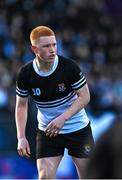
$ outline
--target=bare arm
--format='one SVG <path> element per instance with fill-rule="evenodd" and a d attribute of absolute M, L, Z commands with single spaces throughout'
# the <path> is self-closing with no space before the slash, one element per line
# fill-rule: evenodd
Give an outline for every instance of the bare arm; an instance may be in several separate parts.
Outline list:
<path fill-rule="evenodd" d="M 87 84 L 85 85 L 81 88 L 76 91 L 76 93 L 78 97 L 70 107 L 62 114 L 55 119 L 50 123 L 49 124 L 47 127 L 46 131 L 47 135 L 54 136 L 56 136 L 61 128 L 62 128 L 66 120 L 67 121 L 69 119 L 83 108 L 89 103 L 90 99 L 90 95 L 89 90 Z M 52 134 L 50 134 L 50 132 L 51 130 Z"/>
<path fill-rule="evenodd" d="M 61 116 L 63 116 L 64 119 L 67 120 L 72 117 L 72 116 L 78 112 L 88 104 L 90 100 L 90 95 L 89 90 L 87 84 L 81 88 L 80 89 L 76 91 L 76 93 L 78 97 L 71 106 L 71 107 L 64 112 Z"/>
<path fill-rule="evenodd" d="M 25 131 L 27 119 L 28 104 L 28 100 L 27 98 L 23 98 L 17 95 L 16 98 L 16 105 L 15 114 L 16 124 L 17 132 L 17 136 L 18 140 L 20 138 L 25 138 Z"/>
<path fill-rule="evenodd" d="M 28 98 L 23 98 L 17 95 L 16 98 L 16 107 L 15 112 L 16 126 L 17 130 L 18 146 L 18 151 L 21 156 L 25 155 L 25 156 L 29 157 L 30 153 L 30 148 L 28 142 L 26 138 L 25 132 L 27 120 L 28 104 Z"/>

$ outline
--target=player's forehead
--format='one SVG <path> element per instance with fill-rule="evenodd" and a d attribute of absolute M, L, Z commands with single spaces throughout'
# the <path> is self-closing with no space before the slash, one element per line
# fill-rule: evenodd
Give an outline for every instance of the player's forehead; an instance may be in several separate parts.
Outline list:
<path fill-rule="evenodd" d="M 39 44 L 49 44 L 56 43 L 56 39 L 55 36 L 51 35 L 53 36 L 41 36 L 39 39 Z"/>

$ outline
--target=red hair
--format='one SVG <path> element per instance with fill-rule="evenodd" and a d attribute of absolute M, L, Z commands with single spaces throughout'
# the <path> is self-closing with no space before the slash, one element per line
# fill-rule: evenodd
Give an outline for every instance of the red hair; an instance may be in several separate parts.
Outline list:
<path fill-rule="evenodd" d="M 39 26 L 35 28 L 31 31 L 30 36 L 30 40 L 32 45 L 35 45 L 39 39 L 40 37 L 45 36 L 55 36 L 55 35 L 54 31 L 49 28 L 50 27 L 43 26 Z"/>

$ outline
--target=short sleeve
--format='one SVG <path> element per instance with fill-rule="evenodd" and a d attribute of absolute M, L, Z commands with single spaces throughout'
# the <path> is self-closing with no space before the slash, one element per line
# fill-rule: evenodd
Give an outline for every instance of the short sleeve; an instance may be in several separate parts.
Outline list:
<path fill-rule="evenodd" d="M 75 63 L 72 65 L 70 78 L 71 80 L 71 87 L 73 90 L 77 90 L 84 86 L 86 83 L 86 79 L 83 72 L 82 71 L 76 63 Z"/>
<path fill-rule="evenodd" d="M 27 77 L 25 72 L 23 68 L 22 68 L 20 69 L 19 69 L 16 80 L 16 94 L 22 97 L 27 97 L 29 94 L 28 88 Z"/>

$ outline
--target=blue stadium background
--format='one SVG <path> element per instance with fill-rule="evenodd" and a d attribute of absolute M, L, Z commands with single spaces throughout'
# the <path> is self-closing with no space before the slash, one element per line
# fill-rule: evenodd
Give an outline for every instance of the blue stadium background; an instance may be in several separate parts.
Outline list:
<path fill-rule="evenodd" d="M 37 123 L 35 114 L 36 114 L 35 106 L 30 98 L 29 105 L 29 112 L 27 128 L 27 134 L 31 147 L 32 155 L 31 159 L 28 159 L 19 157 L 16 151 L 16 144 L 17 144 L 14 114 L 15 102 L 15 88 L 16 74 L 19 67 L 34 57 L 34 54 L 31 52 L 29 38 L 29 34 L 32 28 L 39 25 L 46 25 L 54 29 L 57 35 L 58 49 L 58 53 L 75 59 L 77 63 L 81 66 L 87 78 L 87 79 L 91 94 L 91 101 L 86 109 L 91 122 L 95 141 L 98 141 L 100 136 L 109 128 L 117 116 L 122 114 L 122 62 L 122 26 L 121 22 L 122 14 L 122 0 L 61 0 L 12 0 L 1 0 L 0 3 L 0 179 L 37 179 L 37 172 L 35 162 L 35 131 Z M 73 179 L 77 179 L 77 174 L 71 158 L 68 156 L 66 150 L 66 155 L 59 167 L 57 174 L 57 178 L 64 179 L 68 178 Z"/>

